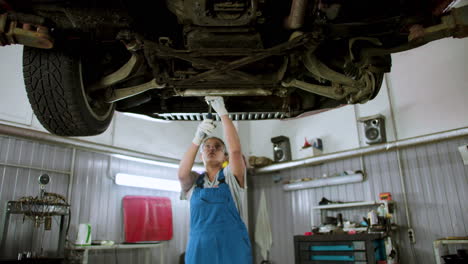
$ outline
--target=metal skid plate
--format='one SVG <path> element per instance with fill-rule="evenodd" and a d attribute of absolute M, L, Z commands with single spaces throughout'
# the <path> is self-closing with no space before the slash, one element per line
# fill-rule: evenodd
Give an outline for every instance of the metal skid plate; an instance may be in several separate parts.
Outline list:
<path fill-rule="evenodd" d="M 288 118 L 287 113 L 283 112 L 248 112 L 246 113 L 229 113 L 229 117 L 234 121 L 249 120 L 258 120 L 277 119 L 281 119 Z M 170 113 L 166 114 L 156 114 L 152 117 L 160 119 L 171 121 L 201 121 L 208 118 L 208 113 Z M 213 118 L 217 121 L 221 120 L 217 114 L 213 114 Z"/>

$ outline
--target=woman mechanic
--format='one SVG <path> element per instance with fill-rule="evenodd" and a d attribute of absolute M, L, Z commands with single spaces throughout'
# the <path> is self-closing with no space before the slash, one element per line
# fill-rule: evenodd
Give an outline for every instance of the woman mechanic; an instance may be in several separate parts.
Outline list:
<path fill-rule="evenodd" d="M 206 96 L 205 100 L 218 114 L 222 122 L 225 138 L 229 147 L 228 150 L 221 139 L 214 137 L 207 137 L 216 129 L 212 119 L 205 119 L 198 127 L 194 139 L 181 160 L 178 172 L 178 177 L 182 187 L 181 199 L 186 199 L 190 201 L 190 230 L 189 239 L 185 256 L 185 264 L 248 264 L 252 263 L 251 245 L 245 224 L 241 216 L 245 216 L 246 210 L 245 187 L 246 169 L 241 150 L 240 140 L 234 124 L 229 117 L 222 97 Z M 200 147 L 201 157 L 205 167 L 205 172 L 199 175 L 191 170 Z M 223 166 L 227 160 L 229 165 Z"/>

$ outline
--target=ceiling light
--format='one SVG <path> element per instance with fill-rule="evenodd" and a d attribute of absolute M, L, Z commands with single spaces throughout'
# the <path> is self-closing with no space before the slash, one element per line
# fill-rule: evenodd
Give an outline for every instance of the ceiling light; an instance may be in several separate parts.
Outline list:
<path fill-rule="evenodd" d="M 179 164 L 178 163 L 174 163 L 161 161 L 151 160 L 133 157 L 119 154 L 114 154 L 111 156 L 118 158 L 126 160 L 134 161 L 149 164 L 154 165 L 167 167 L 174 168 L 179 168 Z"/>
<path fill-rule="evenodd" d="M 139 162 L 154 165 L 178 169 L 179 167 L 179 163 L 175 163 L 176 161 L 174 163 L 163 161 L 159 161 L 146 159 L 133 157 L 119 154 L 112 154 L 113 157 L 126 160 Z M 195 171 L 205 171 L 204 165 L 200 164 L 194 164 L 192 169 Z"/>
<path fill-rule="evenodd" d="M 134 187 L 148 188 L 153 189 L 168 191 L 181 192 L 181 187 L 179 180 L 171 180 L 151 177 L 134 175 L 122 173 L 117 173 L 115 179 L 115 183 L 119 185 Z"/>

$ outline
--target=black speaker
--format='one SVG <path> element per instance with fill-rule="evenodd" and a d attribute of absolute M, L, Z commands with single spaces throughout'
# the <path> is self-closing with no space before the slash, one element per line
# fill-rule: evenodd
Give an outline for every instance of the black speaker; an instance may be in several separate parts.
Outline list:
<path fill-rule="evenodd" d="M 291 159 L 291 155 L 290 142 L 288 137 L 283 136 L 279 136 L 277 137 L 271 138 L 271 142 L 273 143 L 273 147 L 274 161 L 277 162 L 281 162 L 290 161 Z"/>
<path fill-rule="evenodd" d="M 367 118 L 361 118 L 360 121 L 363 122 L 363 126 L 365 141 L 365 143 L 370 145 L 373 144 L 377 144 L 386 142 L 385 121 L 385 120 L 384 116 L 380 115 L 376 116 L 375 116 Z"/>

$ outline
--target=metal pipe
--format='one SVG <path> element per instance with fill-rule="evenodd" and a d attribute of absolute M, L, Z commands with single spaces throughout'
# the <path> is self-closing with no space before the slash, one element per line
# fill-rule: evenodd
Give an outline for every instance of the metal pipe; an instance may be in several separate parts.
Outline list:
<path fill-rule="evenodd" d="M 407 226 L 407 230 L 412 229 L 412 224 L 407 195 L 407 191 L 402 162 L 400 150 L 397 150 L 397 158 L 399 173 L 403 199 L 406 215 Z M 396 125 L 395 115 L 393 109 L 394 109 L 391 95 L 390 90 L 391 85 L 390 84 L 389 78 L 385 78 L 389 106 L 395 139 L 398 140 L 398 133 Z M 417 257 L 415 251 L 414 244 L 409 240 L 412 262 L 417 263 Z"/>
<path fill-rule="evenodd" d="M 304 21 L 305 13 L 307 9 L 308 0 L 293 0 L 291 6 L 290 15 L 286 18 L 285 23 L 285 28 L 290 29 L 294 30 L 299 28 L 303 26 Z"/>
<path fill-rule="evenodd" d="M 67 175 L 71 173 L 68 171 L 64 171 L 49 169 L 42 168 L 30 166 L 24 165 L 14 164 L 0 163 L 0 166 L 4 166 L 18 168 L 36 170 L 41 171 L 54 173 L 65 174 Z"/>
<path fill-rule="evenodd" d="M 343 159 L 363 155 L 405 148 L 417 145 L 435 142 L 459 137 L 468 136 L 468 127 L 463 128 L 439 133 L 438 133 L 412 138 L 396 141 L 386 143 L 367 147 L 332 153 L 325 155 L 288 162 L 271 165 L 261 168 L 255 170 L 256 174 L 268 173 L 280 170 L 293 168 L 302 166 L 319 164 L 324 162 Z"/>
<path fill-rule="evenodd" d="M 360 169 L 362 172 L 365 180 L 367 178 L 367 174 L 365 165 L 364 156 L 362 155 L 359 156 L 360 160 Z M 362 146 L 361 142 L 362 143 L 360 139 L 362 135 L 361 135 L 362 133 L 358 126 L 356 126 L 357 133 L 358 137 L 359 148 L 363 147 Z M 358 109 L 357 105 L 353 105 L 355 120 L 355 122 L 358 122 L 359 118 L 358 119 L 359 114 L 358 113 Z"/>
<path fill-rule="evenodd" d="M 173 164 L 178 165 L 180 161 L 176 159 L 155 155 L 145 153 L 126 149 L 112 146 L 108 146 L 101 144 L 89 142 L 73 138 L 61 137 L 39 131 L 23 128 L 0 124 L 0 134 L 24 138 L 41 142 L 58 144 L 78 149 L 107 154 L 119 154 L 127 156 Z"/>
<path fill-rule="evenodd" d="M 69 181 L 67 193 L 67 203 L 70 204 L 71 204 L 71 197 L 73 185 L 74 176 L 74 172 L 76 155 L 76 148 L 73 148 L 72 151 L 71 164 L 70 168 Z"/>
<path fill-rule="evenodd" d="M 242 88 L 240 89 L 188 89 L 181 91 L 177 92 L 177 95 L 185 97 L 198 96 L 268 96 L 272 95 L 272 91 L 267 89 L 259 88 L 255 88 L 251 89 L 247 88 Z"/>

